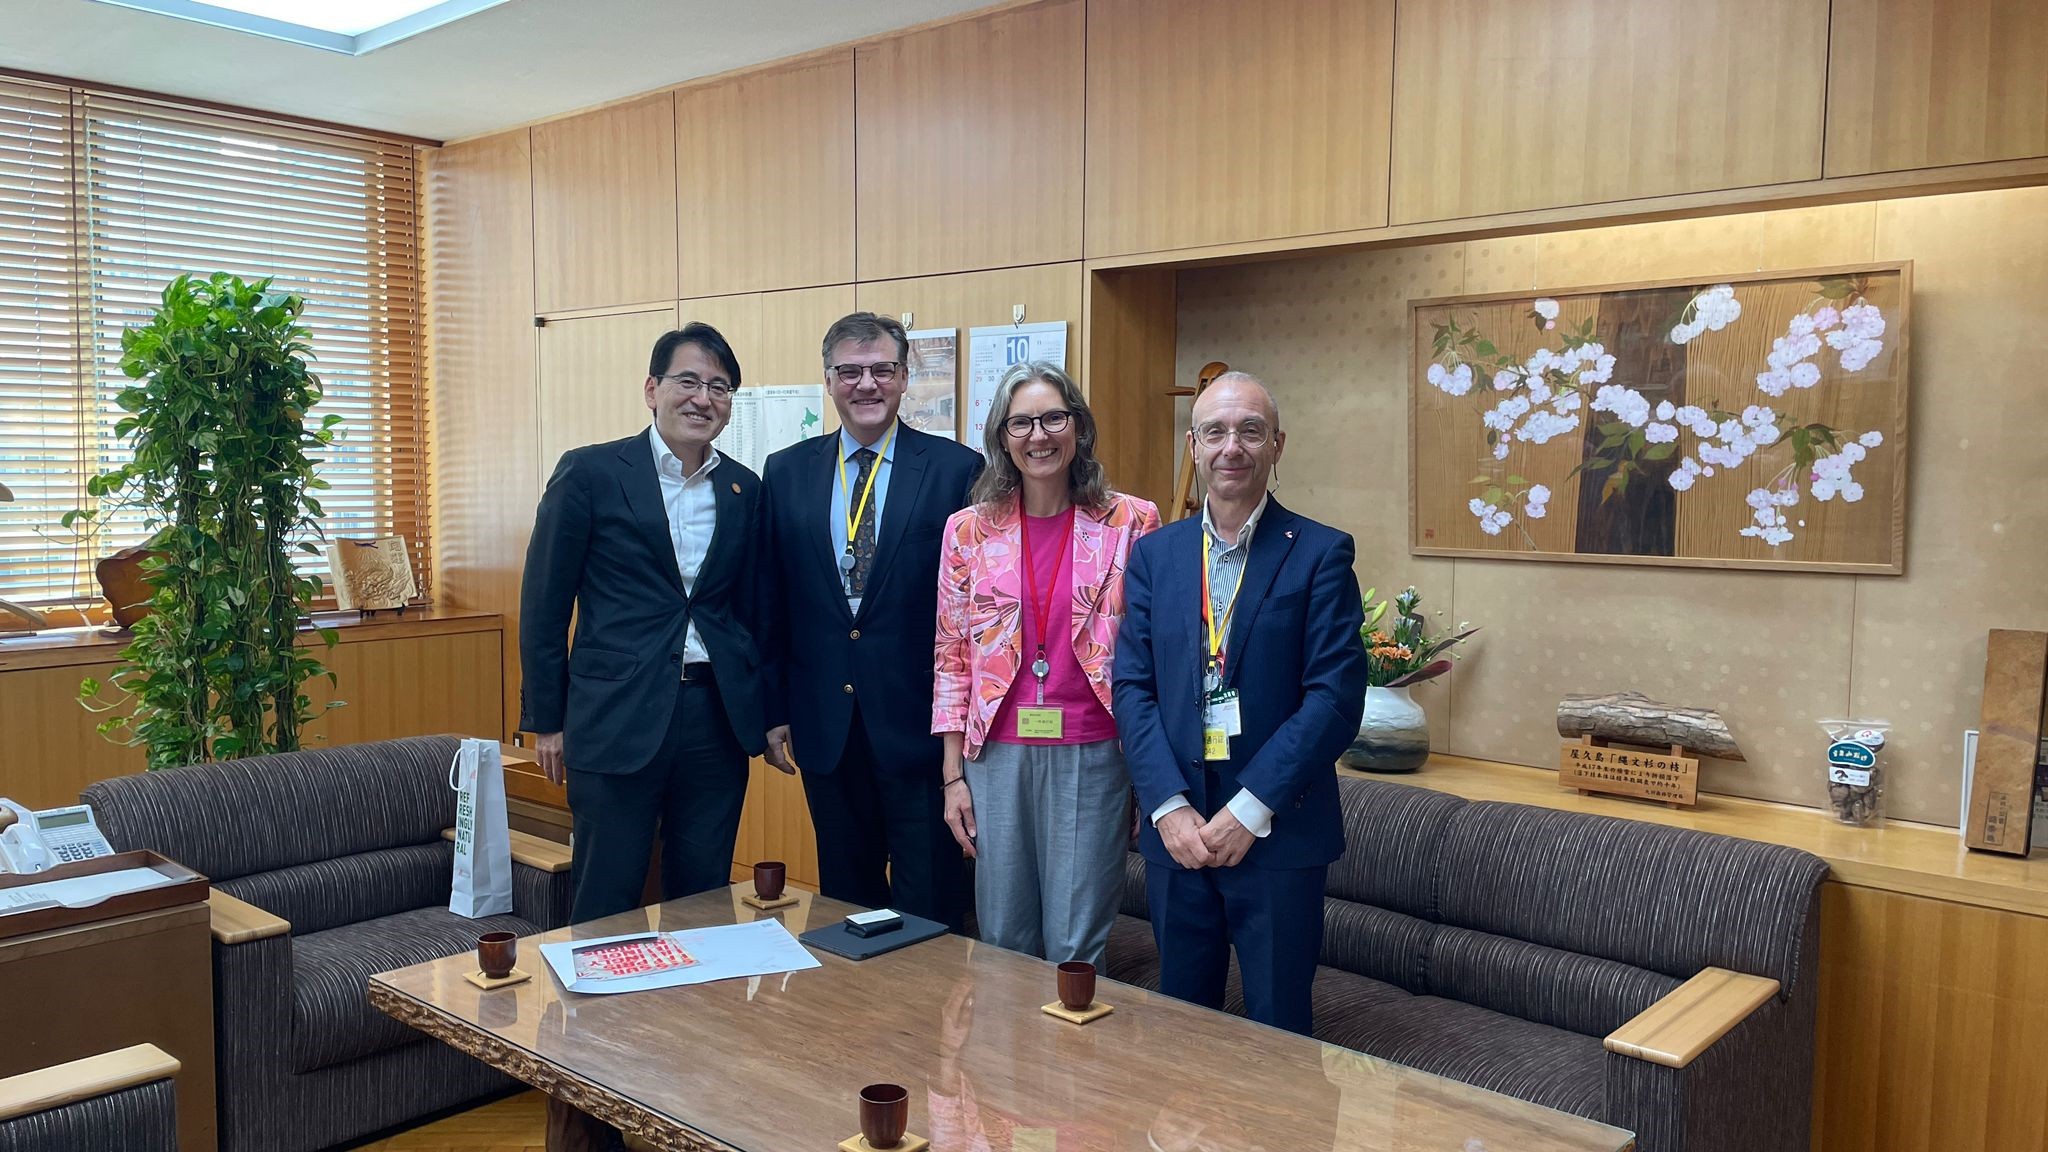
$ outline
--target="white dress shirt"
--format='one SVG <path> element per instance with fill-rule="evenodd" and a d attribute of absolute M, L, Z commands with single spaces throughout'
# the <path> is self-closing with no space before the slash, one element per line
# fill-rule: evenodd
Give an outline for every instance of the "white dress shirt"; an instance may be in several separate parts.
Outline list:
<path fill-rule="evenodd" d="M 839 461 L 834 465 L 831 530 L 834 564 L 838 563 L 848 547 L 848 523 L 859 500 L 859 465 L 855 457 L 860 448 L 869 447 L 878 452 L 869 500 L 873 510 L 873 519 L 878 545 L 887 492 L 900 429 L 888 430 L 873 445 L 863 445 L 842 425 L 838 435 Z M 849 609 L 857 613 L 861 605 L 861 598 L 848 596 Z M 856 489 L 849 497 L 848 487 Z"/>
<path fill-rule="evenodd" d="M 1220 621 L 1229 608 L 1245 572 L 1251 542 L 1258 523 L 1271 500 L 1267 495 L 1251 513 L 1234 542 L 1224 540 L 1214 524 L 1206 499 L 1203 508 L 1203 529 L 1212 542 L 1209 580 L 1212 618 Z M 1247 789 L 1242 789 L 1225 805 L 1244 827 L 1257 838 L 1264 838 L 1270 834 L 1274 812 Z M 1185 792 L 1180 792 L 1161 804 L 1150 816 L 1155 828 L 1164 816 L 1179 809 L 1192 806 Z"/>
<path fill-rule="evenodd" d="M 650 425 L 649 433 L 676 562 L 686 594 L 692 591 L 711 544 L 716 522 L 715 495 L 710 476 L 721 458 L 716 449 L 708 449 L 705 463 L 693 474 L 685 475 L 682 463 L 662 438 L 657 425 Z M 710 658 L 694 621 L 687 628 L 684 650 L 684 663 L 706 663 Z"/>

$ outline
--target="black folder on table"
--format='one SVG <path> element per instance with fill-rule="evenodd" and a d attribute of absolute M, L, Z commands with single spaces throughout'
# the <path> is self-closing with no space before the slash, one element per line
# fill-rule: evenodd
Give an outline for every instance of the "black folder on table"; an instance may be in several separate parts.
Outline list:
<path fill-rule="evenodd" d="M 802 943 L 854 961 L 859 961 L 883 954 L 945 934 L 948 930 L 944 924 L 899 911 L 903 921 L 902 926 L 896 930 L 869 937 L 858 936 L 849 931 L 843 920 L 802 933 L 798 939 Z"/>

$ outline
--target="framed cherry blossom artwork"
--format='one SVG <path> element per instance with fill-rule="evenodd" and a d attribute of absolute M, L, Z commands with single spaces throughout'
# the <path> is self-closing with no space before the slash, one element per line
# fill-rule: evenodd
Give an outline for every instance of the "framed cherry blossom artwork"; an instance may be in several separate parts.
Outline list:
<path fill-rule="evenodd" d="M 1411 301 L 1410 550 L 1422 555 L 1890 574 L 1903 572 L 1911 264 L 1900 262 L 1731 277 Z"/>

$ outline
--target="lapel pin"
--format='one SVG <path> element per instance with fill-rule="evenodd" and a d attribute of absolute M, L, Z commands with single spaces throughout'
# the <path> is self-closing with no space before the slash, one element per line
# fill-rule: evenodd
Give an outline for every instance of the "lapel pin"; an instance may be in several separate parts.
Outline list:
<path fill-rule="evenodd" d="M 1295 537 L 1295 530 L 1284 530 L 1284 536 L 1290 540 Z"/>
<path fill-rule="evenodd" d="M 731 489 L 734 494 L 741 494 L 741 485 L 735 481 L 731 486 Z"/>

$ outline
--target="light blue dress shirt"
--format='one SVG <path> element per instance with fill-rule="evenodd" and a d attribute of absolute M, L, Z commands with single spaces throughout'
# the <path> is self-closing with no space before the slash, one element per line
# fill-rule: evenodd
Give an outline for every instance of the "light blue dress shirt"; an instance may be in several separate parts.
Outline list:
<path fill-rule="evenodd" d="M 880 452 L 869 500 L 872 505 L 877 538 L 879 542 L 894 457 L 901 430 L 884 431 L 882 440 L 873 445 L 862 445 L 843 425 L 839 432 L 840 464 L 844 465 L 843 483 L 839 464 L 834 465 L 830 529 L 835 565 L 846 552 L 848 545 L 848 527 L 851 510 L 859 500 L 859 465 L 854 455 L 863 447 L 873 447 Z M 849 606 L 857 611 L 860 605 L 859 598 L 849 597 Z M 855 489 L 849 498 L 848 487 Z"/>

